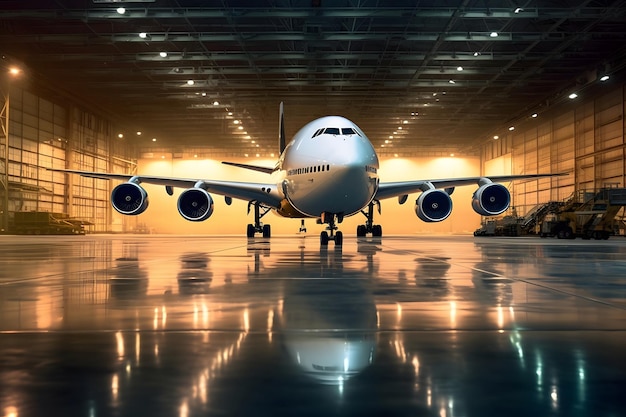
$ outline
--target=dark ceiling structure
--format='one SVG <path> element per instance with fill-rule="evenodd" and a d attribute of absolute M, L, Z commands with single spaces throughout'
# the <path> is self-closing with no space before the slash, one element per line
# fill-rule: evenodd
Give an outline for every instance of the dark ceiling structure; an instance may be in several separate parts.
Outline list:
<path fill-rule="evenodd" d="M 11 0 L 0 3 L 0 50 L 6 62 L 14 60 L 28 68 L 27 74 L 57 87 L 106 112 L 124 129 L 148 131 L 139 146 L 205 147 L 224 152 L 254 152 L 266 155 L 276 151 L 279 102 L 284 101 L 288 136 L 317 116 L 340 114 L 356 122 L 382 152 L 415 152 L 442 149 L 470 151 L 503 127 L 567 99 L 568 94 L 599 84 L 601 75 L 611 75 L 605 89 L 622 77 L 626 63 L 626 8 L 624 1 L 442 0 L 227 0 L 217 1 L 161 0 L 122 1 L 104 0 Z M 156 144 L 147 143 L 149 137 L 158 137 Z"/>

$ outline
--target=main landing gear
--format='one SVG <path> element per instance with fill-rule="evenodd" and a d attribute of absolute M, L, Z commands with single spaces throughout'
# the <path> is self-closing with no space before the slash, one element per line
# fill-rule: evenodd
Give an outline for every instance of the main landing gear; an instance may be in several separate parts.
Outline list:
<path fill-rule="evenodd" d="M 269 207 L 262 206 L 259 202 L 248 202 L 248 212 L 249 214 L 251 205 L 254 205 L 254 212 L 255 224 L 248 224 L 247 229 L 247 238 L 253 238 L 256 233 L 261 233 L 264 238 L 271 238 L 271 230 L 270 225 L 263 225 L 260 220 L 264 216 L 271 210 Z"/>
<path fill-rule="evenodd" d="M 374 208 L 374 204 L 377 204 L 378 213 L 381 214 L 381 207 L 379 201 L 371 201 L 368 206 L 367 211 L 361 211 L 362 214 L 366 216 L 366 220 L 365 225 L 359 225 L 357 228 L 357 237 L 365 237 L 369 233 L 371 233 L 373 237 L 382 237 L 382 229 L 381 225 L 373 225 Z"/>
<path fill-rule="evenodd" d="M 339 214 L 323 213 L 321 217 L 318 221 L 319 224 L 328 224 L 327 231 L 323 231 L 320 236 L 320 244 L 323 246 L 327 246 L 330 240 L 334 241 L 335 246 L 342 246 L 343 240 L 343 233 L 340 231 L 335 232 L 338 228 L 335 222 L 340 223 L 343 221 L 343 215 Z"/>

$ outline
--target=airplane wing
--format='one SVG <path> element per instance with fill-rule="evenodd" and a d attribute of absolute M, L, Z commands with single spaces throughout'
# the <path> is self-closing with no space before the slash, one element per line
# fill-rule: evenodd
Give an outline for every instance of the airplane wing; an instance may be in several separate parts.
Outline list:
<path fill-rule="evenodd" d="M 448 179 L 424 180 L 395 182 L 380 183 L 379 187 L 374 199 L 379 200 L 395 197 L 402 197 L 417 192 L 425 191 L 432 188 L 445 189 L 449 190 L 450 195 L 455 186 L 473 185 L 480 185 L 485 182 L 505 182 L 515 180 L 540 178 L 567 175 L 563 173 L 557 174 L 541 174 L 519 175 L 471 177 Z"/>
<path fill-rule="evenodd" d="M 239 182 L 215 180 L 203 180 L 187 178 L 175 178 L 159 176 L 104 173 L 77 170 L 55 169 L 47 169 L 53 171 L 77 174 L 85 177 L 110 180 L 129 181 L 137 183 L 145 183 L 165 186 L 167 191 L 171 196 L 171 187 L 185 188 L 199 187 L 216 194 L 247 201 L 255 201 L 271 207 L 279 207 L 280 203 L 283 198 L 276 184 L 266 183 Z"/>

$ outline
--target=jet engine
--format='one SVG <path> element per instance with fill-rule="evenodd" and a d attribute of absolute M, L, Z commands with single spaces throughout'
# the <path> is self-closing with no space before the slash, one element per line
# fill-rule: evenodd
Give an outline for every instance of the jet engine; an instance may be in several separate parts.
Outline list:
<path fill-rule="evenodd" d="M 147 192 L 139 185 L 133 182 L 127 182 L 118 185 L 113 190 L 111 194 L 111 205 L 120 213 L 126 215 L 137 215 L 143 213 L 147 208 L 149 204 Z"/>
<path fill-rule="evenodd" d="M 498 215 L 507 210 L 510 204 L 510 194 L 506 187 L 501 184 L 495 183 L 490 183 L 480 186 L 474 193 L 472 201 L 472 207 L 479 215 L 488 216 Z"/>
<path fill-rule="evenodd" d="M 178 200 L 178 210 L 182 217 L 190 221 L 203 221 L 207 219 L 212 215 L 214 208 L 214 203 L 212 198 L 206 190 L 197 187 L 188 189 L 182 192 Z"/>
<path fill-rule="evenodd" d="M 437 189 L 431 189 L 421 193 L 416 201 L 415 212 L 418 217 L 423 221 L 428 222 L 437 222 L 445 220 L 451 213 L 452 209 L 452 201 L 447 192 Z"/>

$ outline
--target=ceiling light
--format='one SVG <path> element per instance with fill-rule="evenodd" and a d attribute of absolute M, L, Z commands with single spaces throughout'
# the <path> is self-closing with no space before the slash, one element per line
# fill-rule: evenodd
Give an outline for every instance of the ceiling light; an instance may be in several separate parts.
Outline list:
<path fill-rule="evenodd" d="M 393 139 L 393 136 L 391 135 L 388 136 L 389 139 Z"/>
<path fill-rule="evenodd" d="M 213 102 L 214 107 L 215 106 L 219 106 L 220 102 L 219 104 L 219 100 L 218 102 L 217 100 Z"/>
<path fill-rule="evenodd" d="M 400 126 L 399 125 L 398 130 L 403 130 L 403 128 L 404 127 Z"/>
<path fill-rule="evenodd" d="M 257 142 L 253 140 L 252 139 L 251 143 L 254 144 Z"/>
<path fill-rule="evenodd" d="M 397 153 L 393 155 L 395 156 L 393 157 L 396 157 L 397 159 L 398 155 Z"/>
<path fill-rule="evenodd" d="M 156 142 L 158 140 L 156 138 L 152 138 L 152 142 Z"/>
<path fill-rule="evenodd" d="M 256 157 L 260 157 L 260 153 L 259 155 L 257 152 Z"/>
<path fill-rule="evenodd" d="M 389 140 L 385 140 L 385 144 L 388 144 L 390 141 Z"/>
<path fill-rule="evenodd" d="M 499 136 L 498 135 L 494 135 L 493 138 L 494 140 L 498 140 L 499 138 Z"/>
<path fill-rule="evenodd" d="M 234 119 L 233 124 L 237 125 L 241 122 L 239 120 L 235 120 Z"/>
<path fill-rule="evenodd" d="M 498 37 L 498 33 L 496 32 L 491 32 L 489 36 L 493 38 Z"/>
<path fill-rule="evenodd" d="M 517 7 L 514 11 L 515 14 L 517 14 L 524 11 L 524 9 L 520 7 Z"/>
<path fill-rule="evenodd" d="M 403 120 L 402 123 L 404 124 L 408 124 L 408 120 Z"/>
<path fill-rule="evenodd" d="M 239 125 L 238 128 L 238 130 L 242 130 L 245 128 L 241 125 Z"/>
<path fill-rule="evenodd" d="M 458 66 L 457 69 L 457 71 L 463 71 L 463 67 L 462 66 Z"/>
<path fill-rule="evenodd" d="M 275 154 L 273 153 L 270 154 L 271 157 L 275 157 Z"/>
<path fill-rule="evenodd" d="M 202 92 L 201 94 L 204 98 L 205 96 L 206 98 L 207 94 L 206 92 Z"/>
<path fill-rule="evenodd" d="M 118 7 L 116 10 L 117 13 L 121 15 L 125 14 L 126 10 L 124 7 Z"/>
<path fill-rule="evenodd" d="M 604 75 L 600 78 L 600 82 L 601 80 L 602 82 L 606 81 L 611 77 L 608 75 Z"/>
<path fill-rule="evenodd" d="M 148 38 L 148 34 L 145 32 L 140 32 L 139 35 L 139 37 L 143 39 L 147 39 Z"/>
<path fill-rule="evenodd" d="M 194 154 L 194 158 L 197 158 L 199 156 L 196 154 Z"/>
<path fill-rule="evenodd" d="M 453 80 L 449 80 L 450 85 L 451 84 L 455 84 L 455 81 Z"/>
<path fill-rule="evenodd" d="M 12 67 L 9 69 L 9 73 L 14 76 L 20 74 L 21 70 L 17 67 Z"/>
<path fill-rule="evenodd" d="M 138 136 L 139 136 L 143 133 L 141 131 L 137 131 L 136 134 Z"/>
<path fill-rule="evenodd" d="M 511 126 L 507 129 L 510 131 L 516 130 L 515 129 L 515 127 L 513 126 Z"/>
<path fill-rule="evenodd" d="M 248 157 L 249 156 L 246 152 L 244 155 L 244 157 Z"/>
<path fill-rule="evenodd" d="M 534 113 L 530 116 L 533 118 L 537 118 L 538 116 L 538 114 L 536 113 Z"/>
<path fill-rule="evenodd" d="M 191 86 L 195 84 L 194 80 L 188 80 L 187 83 L 187 85 Z"/>
<path fill-rule="evenodd" d="M 164 58 L 168 56 L 167 52 L 161 52 L 159 53 L 160 57 Z"/>
<path fill-rule="evenodd" d="M 575 93 L 571 93 L 568 97 L 571 99 L 574 99 L 578 97 L 579 96 Z"/>
<path fill-rule="evenodd" d="M 119 137 L 120 139 L 124 137 L 125 136 L 121 133 L 119 133 L 118 135 L 118 139 Z"/>
<path fill-rule="evenodd" d="M 474 57 L 480 56 L 482 54 L 479 52 L 474 52 Z"/>

